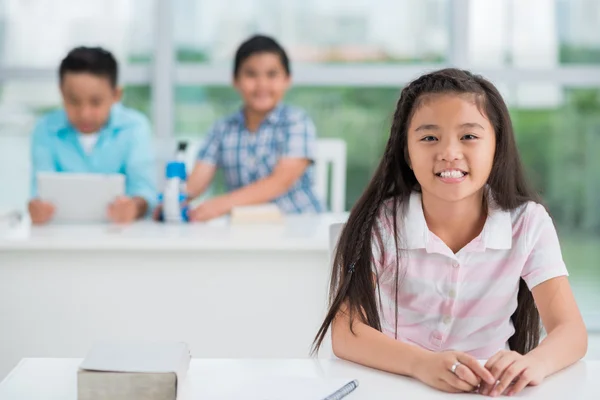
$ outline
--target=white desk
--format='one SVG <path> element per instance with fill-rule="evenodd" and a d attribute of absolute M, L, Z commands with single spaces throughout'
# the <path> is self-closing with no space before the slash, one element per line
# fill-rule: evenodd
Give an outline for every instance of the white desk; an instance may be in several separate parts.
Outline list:
<path fill-rule="evenodd" d="M 308 356 L 309 346 L 324 314 L 330 269 L 328 229 L 331 223 L 345 221 L 346 215 L 325 214 L 320 216 L 287 217 L 283 225 L 262 225 L 229 226 L 224 220 L 202 225 L 166 225 L 144 222 L 121 228 L 110 226 L 51 226 L 33 228 L 28 239 L 0 241 L 0 380 L 23 357 L 83 357 L 94 341 L 113 338 L 159 340 L 181 340 L 187 342 L 195 356 L 236 358 L 255 357 L 299 358 Z"/>
<path fill-rule="evenodd" d="M 472 394 L 449 395 L 430 388 L 415 380 L 366 368 L 340 360 L 283 359 L 275 360 L 193 359 L 183 390 L 183 400 L 194 399 L 228 400 L 232 398 L 224 394 L 236 391 L 235 387 L 249 381 L 291 377 L 308 378 L 349 378 L 358 379 L 359 387 L 346 399 L 351 400 L 445 399 L 450 398 L 457 400 L 473 400 L 480 397 Z M 24 359 L 0 385 L 0 399 L 5 400 L 72 400 L 76 399 L 76 372 L 81 359 Z M 518 397 L 530 399 L 547 399 L 596 400 L 600 398 L 600 361 L 588 361 L 579 363 L 545 380 L 539 387 L 527 387 Z"/>

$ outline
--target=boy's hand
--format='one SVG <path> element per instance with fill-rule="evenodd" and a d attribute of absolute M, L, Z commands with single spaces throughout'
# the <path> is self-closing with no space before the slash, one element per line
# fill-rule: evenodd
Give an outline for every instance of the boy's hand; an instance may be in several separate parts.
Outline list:
<path fill-rule="evenodd" d="M 33 224 L 39 225 L 44 224 L 50 221 L 55 211 L 55 207 L 51 203 L 43 201 L 39 199 L 34 199 L 29 202 L 28 207 L 31 219 Z"/>
<path fill-rule="evenodd" d="M 144 199 L 121 196 L 117 198 L 114 202 L 109 205 L 107 212 L 108 218 L 113 222 L 123 224 L 130 223 L 136 220 L 139 216 L 144 214 L 141 209 L 144 205 L 139 202 L 145 203 Z"/>
<path fill-rule="evenodd" d="M 189 215 L 189 220 L 193 222 L 201 222 L 210 220 L 221 216 L 230 212 L 232 208 L 232 204 L 231 204 L 226 196 L 221 196 L 206 201 L 202 203 L 194 209 L 190 210 Z"/>

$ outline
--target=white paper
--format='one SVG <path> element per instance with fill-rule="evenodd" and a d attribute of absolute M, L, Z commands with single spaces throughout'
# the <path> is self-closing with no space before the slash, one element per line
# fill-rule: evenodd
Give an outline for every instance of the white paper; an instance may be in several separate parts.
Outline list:
<path fill-rule="evenodd" d="M 284 377 L 278 376 L 269 378 L 265 377 L 245 380 L 235 380 L 227 382 L 223 382 L 223 385 L 210 385 L 206 392 L 201 390 L 201 398 L 208 398 L 216 400 L 232 400 L 236 399 L 253 400 L 322 400 L 340 389 L 345 385 L 354 379 L 295 377 Z M 353 394 L 360 390 L 359 386 L 344 399 L 352 400 Z"/>

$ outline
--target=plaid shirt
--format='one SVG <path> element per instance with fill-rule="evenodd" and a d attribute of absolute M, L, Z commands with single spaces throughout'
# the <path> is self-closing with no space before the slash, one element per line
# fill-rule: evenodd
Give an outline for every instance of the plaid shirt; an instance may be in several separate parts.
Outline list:
<path fill-rule="evenodd" d="M 302 110 L 279 104 L 265 119 L 255 133 L 249 132 L 246 127 L 244 114 L 241 110 L 217 122 L 211 129 L 198 155 L 198 160 L 215 165 L 223 170 L 228 191 L 233 191 L 258 181 L 271 175 L 280 158 L 304 158 L 314 162 L 316 139 L 316 130 L 312 121 Z M 284 213 L 296 213 L 323 212 L 323 207 L 313 190 L 313 171 L 312 164 L 288 191 L 288 192 L 273 200 Z"/>

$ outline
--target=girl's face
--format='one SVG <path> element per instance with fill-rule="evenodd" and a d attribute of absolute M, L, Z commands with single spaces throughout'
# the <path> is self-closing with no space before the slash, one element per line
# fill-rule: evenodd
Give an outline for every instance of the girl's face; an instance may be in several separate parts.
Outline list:
<path fill-rule="evenodd" d="M 408 128 L 407 140 L 409 163 L 421 187 L 423 196 L 432 196 L 445 202 L 456 202 L 480 194 L 489 177 L 494 159 L 496 140 L 494 129 L 486 116 L 482 115 L 475 101 L 474 95 L 462 94 L 441 94 L 439 95 L 427 95 L 415 111 Z"/>
<path fill-rule="evenodd" d="M 274 109 L 283 98 L 290 84 L 290 78 L 285 69 L 279 56 L 273 53 L 264 52 L 252 55 L 242 62 L 234 81 L 234 85 L 243 99 L 245 107 L 254 112 L 259 113 L 267 113 Z"/>

